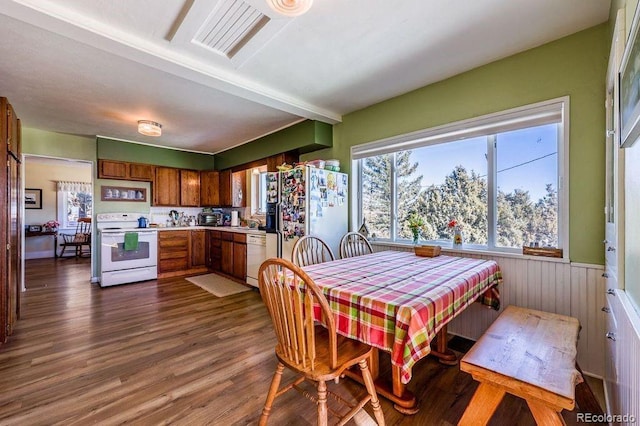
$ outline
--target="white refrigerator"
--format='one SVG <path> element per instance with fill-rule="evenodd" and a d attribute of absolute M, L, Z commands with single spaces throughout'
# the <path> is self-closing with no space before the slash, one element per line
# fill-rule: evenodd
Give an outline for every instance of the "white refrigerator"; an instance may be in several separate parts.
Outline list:
<path fill-rule="evenodd" d="M 348 174 L 305 166 L 291 169 L 287 171 L 267 173 L 266 179 L 267 191 L 267 204 L 276 206 L 275 230 L 267 231 L 267 257 L 280 257 L 290 260 L 293 246 L 300 237 L 307 235 L 319 237 L 327 243 L 336 258 L 339 258 L 339 245 L 341 237 L 348 231 Z"/>

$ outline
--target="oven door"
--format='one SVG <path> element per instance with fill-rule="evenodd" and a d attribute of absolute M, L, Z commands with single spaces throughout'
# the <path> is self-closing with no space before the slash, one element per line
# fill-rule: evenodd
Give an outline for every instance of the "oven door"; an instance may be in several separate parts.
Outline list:
<path fill-rule="evenodd" d="M 157 266 L 157 231 L 140 231 L 138 234 L 138 248 L 135 250 L 124 250 L 124 240 L 125 232 L 110 232 L 101 234 L 101 270 L 105 272 L 153 266 Z"/>

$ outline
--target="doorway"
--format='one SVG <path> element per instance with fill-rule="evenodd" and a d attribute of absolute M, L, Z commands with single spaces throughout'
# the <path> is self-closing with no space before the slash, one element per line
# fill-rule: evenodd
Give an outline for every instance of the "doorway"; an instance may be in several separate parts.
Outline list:
<path fill-rule="evenodd" d="M 24 196 L 22 216 L 24 228 L 22 245 L 23 273 L 22 291 L 48 286 L 47 280 L 37 278 L 39 270 L 69 266 L 73 262 L 75 273 L 86 275 L 87 283 L 91 283 L 94 259 L 94 252 L 92 248 L 90 257 L 59 257 L 63 240 L 62 234 L 74 235 L 78 217 L 93 217 L 93 163 L 88 161 L 24 154 L 22 164 L 22 171 Z"/>

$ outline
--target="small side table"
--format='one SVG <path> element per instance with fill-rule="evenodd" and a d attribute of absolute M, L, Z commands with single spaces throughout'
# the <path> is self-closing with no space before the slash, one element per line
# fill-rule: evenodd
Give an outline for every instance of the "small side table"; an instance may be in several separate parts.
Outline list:
<path fill-rule="evenodd" d="M 58 258 L 57 250 L 58 242 L 58 232 L 56 231 L 46 231 L 36 232 L 26 231 L 25 233 L 25 237 L 33 237 L 46 236 L 50 235 L 53 236 L 54 242 L 54 247 L 53 249 L 55 258 Z"/>

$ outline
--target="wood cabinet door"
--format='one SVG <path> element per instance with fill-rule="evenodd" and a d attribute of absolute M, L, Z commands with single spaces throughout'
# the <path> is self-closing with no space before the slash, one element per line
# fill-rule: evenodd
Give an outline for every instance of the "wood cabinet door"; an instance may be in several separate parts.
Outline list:
<path fill-rule="evenodd" d="M 209 235 L 209 243 L 208 247 L 209 253 L 209 260 L 210 264 L 208 265 L 212 270 L 217 271 L 221 271 L 221 248 L 220 231 L 207 231 Z"/>
<path fill-rule="evenodd" d="M 200 174 L 198 171 L 188 170 L 180 170 L 180 206 L 187 206 L 196 207 L 200 205 Z"/>
<path fill-rule="evenodd" d="M 232 196 L 231 192 L 232 186 L 232 175 L 231 170 L 224 170 L 219 173 L 219 201 L 220 205 L 228 207 L 232 206 Z"/>
<path fill-rule="evenodd" d="M 128 170 L 128 164 L 124 162 L 108 160 L 98 160 L 98 178 L 117 179 L 126 179 Z"/>
<path fill-rule="evenodd" d="M 220 186 L 219 171 L 202 171 L 200 174 L 200 202 L 201 206 L 220 206 L 220 200 L 219 196 Z"/>
<path fill-rule="evenodd" d="M 8 152 L 13 155 L 15 159 L 20 160 L 20 145 L 19 128 L 17 115 L 15 113 L 11 104 L 7 104 L 7 144 Z"/>
<path fill-rule="evenodd" d="M 156 167 L 155 172 L 155 178 L 153 188 L 154 198 L 154 205 L 161 206 L 176 206 L 180 205 L 179 201 L 180 195 L 180 176 L 179 169 L 160 167 Z"/>
<path fill-rule="evenodd" d="M 207 263 L 206 236 L 206 231 L 191 231 L 191 267 L 205 266 Z"/>
<path fill-rule="evenodd" d="M 246 244 L 240 243 L 234 243 L 233 246 L 234 253 L 233 254 L 233 276 L 244 281 L 246 280 L 246 273 L 247 255 Z"/>
<path fill-rule="evenodd" d="M 128 177 L 130 180 L 149 181 L 149 182 L 153 181 L 154 175 L 154 166 L 150 164 L 130 163 L 128 165 L 129 174 L 128 172 Z"/>
<path fill-rule="evenodd" d="M 226 241 L 222 240 L 221 243 L 221 271 L 226 274 L 233 275 L 234 269 L 234 243 L 231 241 Z"/>
<path fill-rule="evenodd" d="M 232 174 L 232 207 L 245 207 L 246 205 L 247 192 L 246 189 L 246 171 L 240 171 Z"/>

